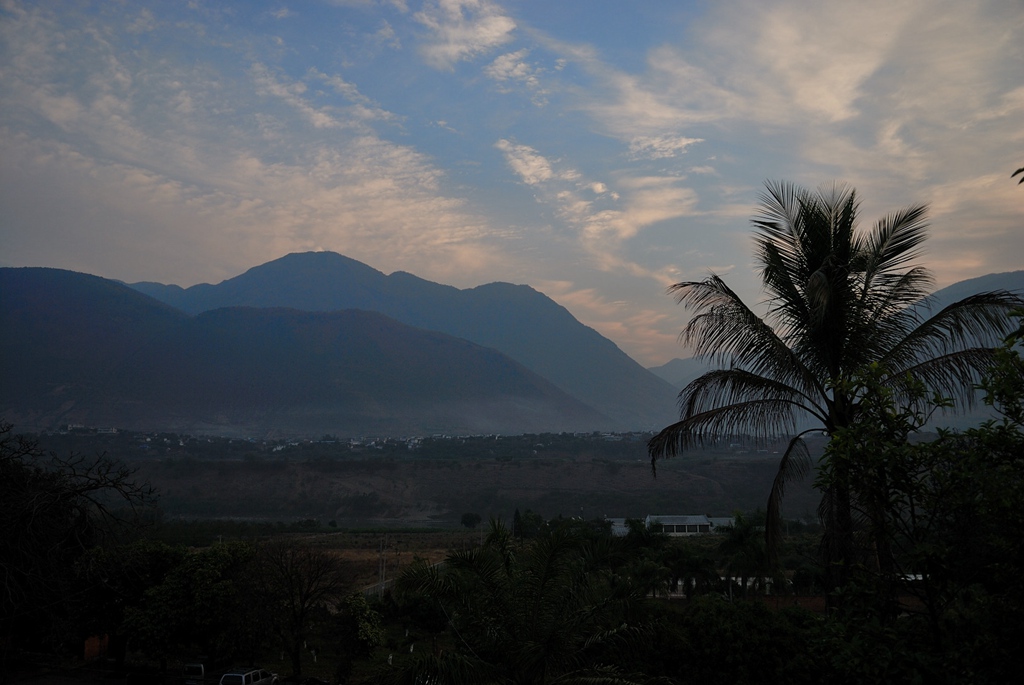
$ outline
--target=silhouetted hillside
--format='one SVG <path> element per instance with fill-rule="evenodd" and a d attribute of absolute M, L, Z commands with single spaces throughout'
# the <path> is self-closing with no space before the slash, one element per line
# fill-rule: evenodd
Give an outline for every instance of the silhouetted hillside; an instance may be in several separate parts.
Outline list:
<path fill-rule="evenodd" d="M 313 311 L 330 311 L 355 308 L 380 312 L 409 325 L 445 333 L 499 350 L 613 420 L 605 428 L 656 428 L 674 419 L 674 389 L 635 362 L 608 339 L 576 320 L 566 309 L 528 286 L 494 283 L 465 290 L 434 283 L 400 271 L 388 276 L 370 267 L 334 252 L 292 254 L 252 269 L 217 285 L 201 284 L 185 289 L 153 283 L 138 283 L 131 286 L 192 314 L 227 306 L 284 307 Z"/>
<path fill-rule="evenodd" d="M 987 275 L 957 282 L 932 294 L 933 307 L 942 307 L 974 294 L 991 291 L 1004 290 L 1024 295 L 1024 270 Z"/>
<path fill-rule="evenodd" d="M 120 284 L 91 276 L 50 269 L 1 269 L 0 274 L 1 383 L 0 416 L 27 428 L 45 428 L 64 423 L 233 434 L 288 433 L 311 434 L 421 434 L 434 432 L 511 433 L 550 430 L 595 430 L 607 425 L 608 419 L 497 351 L 443 334 L 414 328 L 377 313 L 362 311 L 307 312 L 285 309 L 227 308 L 192 317 Z"/>

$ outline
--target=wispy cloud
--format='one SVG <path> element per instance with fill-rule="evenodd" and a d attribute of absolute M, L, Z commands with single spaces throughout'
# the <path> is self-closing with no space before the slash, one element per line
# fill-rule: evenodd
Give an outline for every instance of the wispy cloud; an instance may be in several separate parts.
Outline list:
<path fill-rule="evenodd" d="M 437 0 L 425 4 L 423 9 L 414 15 L 416 20 L 429 30 L 431 39 L 422 46 L 422 52 L 430 65 L 440 69 L 451 69 L 455 63 L 482 55 L 510 41 L 516 26 L 515 21 L 504 13 L 498 5 L 487 0 Z"/>
<path fill-rule="evenodd" d="M 525 184 L 535 189 L 538 201 L 552 207 L 558 217 L 576 232 L 580 245 L 586 249 L 595 266 L 607 271 L 624 270 L 638 277 L 654 279 L 662 286 L 667 284 L 659 274 L 621 256 L 622 242 L 635 238 L 644 227 L 696 213 L 697 196 L 693 190 L 682 185 L 680 178 L 651 176 L 637 177 L 625 176 L 617 180 L 614 191 L 604 182 L 588 180 L 576 170 L 556 164 L 531 147 L 502 139 L 495 146 L 505 154 L 508 165 Z"/>
<path fill-rule="evenodd" d="M 553 179 L 571 181 L 578 178 L 579 174 L 571 169 L 564 169 L 556 173 L 553 168 L 552 162 L 527 145 L 517 144 L 501 138 L 494 146 L 504 153 L 508 165 L 519 177 L 525 184 L 534 186 Z"/>
<path fill-rule="evenodd" d="M 225 118 L 223 86 L 214 78 L 202 79 L 201 72 L 185 75 L 172 66 L 163 74 L 134 66 L 86 25 L 70 33 L 58 30 L 55 16 L 40 12 L 22 14 L 22 25 L 6 25 L 6 40 L 18 36 L 45 58 L 2 70 L 0 81 L 9 112 L 23 111 L 57 126 L 59 140 L 42 128 L 29 135 L 0 128 L 0 156 L 6 169 L 20 168 L 19 193 L 30 180 L 39 205 L 54 204 L 49 196 L 89 198 L 90 213 L 79 216 L 75 234 L 61 239 L 78 245 L 79 267 L 124 278 L 143 277 L 146 268 L 91 247 L 92 237 L 108 232 L 110 222 L 149 227 L 148 263 L 182 263 L 187 255 L 222 254 L 221 269 L 236 270 L 290 251 L 322 247 L 345 252 L 379 266 L 412 269 L 441 278 L 485 271 L 498 259 L 486 219 L 469 209 L 465 200 L 443 192 L 445 173 L 414 148 L 382 140 L 364 123 L 392 117 L 343 78 L 313 70 L 307 76 L 327 84 L 356 106 L 347 108 L 315 104 L 311 88 L 259 63 L 250 66 L 251 90 L 235 90 Z M 86 99 L 59 75 L 78 72 L 93 84 Z M 40 232 L 64 233 L 63 222 L 41 223 Z M 160 103 L 161 117 L 151 118 L 151 107 Z M 298 130 L 289 116 L 306 124 Z M 284 109 L 266 105 L 280 101 Z"/>
<path fill-rule="evenodd" d="M 661 159 L 675 157 L 684 153 L 692 145 L 703 141 L 699 138 L 689 138 L 682 136 L 670 135 L 666 134 L 658 136 L 639 136 L 630 141 L 629 148 L 630 154 L 635 158 Z"/>
<path fill-rule="evenodd" d="M 572 281 L 562 280 L 548 280 L 535 283 L 538 289 L 570 310 L 585 324 L 599 331 L 602 335 L 617 341 L 639 359 L 661 359 L 665 349 L 671 349 L 676 346 L 678 321 L 663 310 L 637 308 L 628 301 L 609 299 L 594 287 L 581 287 Z"/>
<path fill-rule="evenodd" d="M 344 125 L 342 121 L 338 120 L 324 107 L 317 108 L 309 103 L 303 96 L 307 89 L 306 84 L 299 82 L 285 82 L 274 75 L 270 71 L 265 65 L 257 63 L 252 68 L 252 76 L 257 88 L 258 93 L 271 95 L 279 98 L 304 116 L 306 120 L 316 128 L 338 128 Z"/>
<path fill-rule="evenodd" d="M 547 90 L 541 87 L 540 77 L 543 72 L 541 68 L 528 62 L 526 58 L 529 54 L 529 49 L 524 48 L 517 51 L 501 55 L 484 69 L 484 73 L 496 82 L 501 92 L 513 92 L 512 85 L 517 85 L 525 89 L 530 95 L 532 102 L 539 106 L 547 104 Z"/>

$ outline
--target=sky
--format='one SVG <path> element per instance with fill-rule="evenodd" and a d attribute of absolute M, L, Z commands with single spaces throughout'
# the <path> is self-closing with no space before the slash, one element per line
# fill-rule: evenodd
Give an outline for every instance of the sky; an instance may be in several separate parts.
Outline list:
<path fill-rule="evenodd" d="M 216 283 L 291 252 L 331 249 L 385 272 L 403 271 L 462 288 L 498 281 L 528 284 L 552 298 L 647 367 L 690 355 L 676 341 L 687 315 L 666 292 L 667 285 L 719 273 L 752 305 L 762 299 L 752 255 L 751 223 L 766 180 L 785 180 L 810 188 L 841 181 L 858 189 L 863 226 L 907 205 L 928 204 L 932 232 L 924 259 L 940 287 L 971 277 L 1024 268 L 1024 188 L 1009 176 L 1024 163 L 1024 2 L 1017 0 L 792 1 L 584 0 L 368 0 L 67 2 L 2 0 L 0 4 L 0 266 L 54 266 L 132 282 Z"/>

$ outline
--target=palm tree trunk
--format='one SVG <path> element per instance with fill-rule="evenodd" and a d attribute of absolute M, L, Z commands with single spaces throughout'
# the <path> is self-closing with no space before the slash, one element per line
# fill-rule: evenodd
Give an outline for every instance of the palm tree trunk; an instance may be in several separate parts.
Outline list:
<path fill-rule="evenodd" d="M 822 523 L 825 530 L 823 553 L 828 581 L 828 603 L 830 608 L 837 608 L 836 590 L 845 587 L 850 577 L 850 572 L 856 561 L 854 546 L 852 511 L 852 496 L 849 484 L 849 467 L 843 464 L 836 464 L 835 482 L 825 496 L 827 505 L 823 512 Z"/>

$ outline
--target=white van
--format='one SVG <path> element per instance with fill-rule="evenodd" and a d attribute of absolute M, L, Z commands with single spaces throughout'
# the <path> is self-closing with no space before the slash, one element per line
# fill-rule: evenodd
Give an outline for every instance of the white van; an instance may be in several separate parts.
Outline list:
<path fill-rule="evenodd" d="M 183 675 L 184 685 L 205 685 L 205 668 L 203 663 L 186 663 L 183 667 Z"/>
<path fill-rule="evenodd" d="M 220 678 L 219 685 L 277 685 L 278 681 L 278 675 L 259 668 L 246 668 L 244 669 L 234 669 L 227 672 Z"/>

